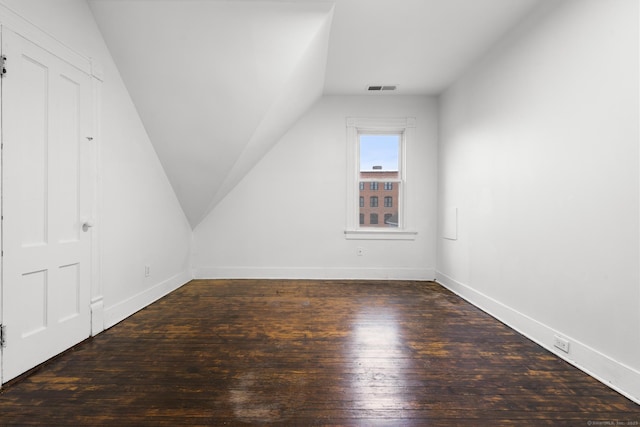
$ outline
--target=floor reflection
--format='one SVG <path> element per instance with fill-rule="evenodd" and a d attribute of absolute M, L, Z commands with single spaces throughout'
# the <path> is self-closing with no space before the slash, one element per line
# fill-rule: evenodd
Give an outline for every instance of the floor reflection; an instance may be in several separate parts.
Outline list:
<path fill-rule="evenodd" d="M 353 324 L 353 334 L 350 349 L 355 371 L 351 382 L 352 398 L 357 408 L 374 411 L 392 409 L 396 410 L 409 408 L 410 403 L 406 399 L 408 395 L 404 392 L 406 382 L 405 371 L 409 362 L 408 355 L 403 355 L 404 349 L 399 322 L 393 310 L 375 307 L 357 314 Z"/>

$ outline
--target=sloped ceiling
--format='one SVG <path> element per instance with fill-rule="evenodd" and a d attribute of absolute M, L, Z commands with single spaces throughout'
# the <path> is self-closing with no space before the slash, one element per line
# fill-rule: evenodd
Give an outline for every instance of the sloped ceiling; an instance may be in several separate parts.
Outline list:
<path fill-rule="evenodd" d="M 89 0 L 89 4 L 171 183 L 192 227 L 196 226 L 322 94 L 364 94 L 368 84 L 394 84 L 399 86 L 398 94 L 437 94 L 454 81 L 466 68 L 522 18 L 539 0 L 308 0 L 286 1 L 245 0 Z"/>
<path fill-rule="evenodd" d="M 282 3 L 207 1 L 97 1 L 90 2 L 90 6 L 171 183 L 192 226 L 202 219 L 225 182 L 225 189 L 234 184 L 227 178 L 238 161 L 247 169 L 253 166 L 255 152 L 262 152 L 278 139 L 269 128 L 283 128 L 282 121 L 291 122 L 297 117 L 269 114 L 284 93 L 302 110 L 321 95 L 332 5 L 328 3 Z M 319 67 L 303 78 L 307 82 L 293 91 L 289 87 L 302 70 L 308 71 L 307 62 L 320 63 Z M 270 136 L 269 140 L 255 141 L 256 131 Z M 235 170 L 233 176 L 240 178 L 246 171 Z"/>

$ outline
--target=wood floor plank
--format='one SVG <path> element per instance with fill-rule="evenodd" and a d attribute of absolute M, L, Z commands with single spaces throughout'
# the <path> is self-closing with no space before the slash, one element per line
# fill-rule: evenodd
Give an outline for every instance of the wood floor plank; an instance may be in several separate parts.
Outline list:
<path fill-rule="evenodd" d="M 454 425 L 495 426 L 579 426 L 598 425 L 640 425 L 640 407 L 434 283 L 399 281 L 195 280 L 107 331 L 79 345 L 0 391 L 0 425 L 155 425 L 159 426 L 204 425 L 450 426 Z"/>

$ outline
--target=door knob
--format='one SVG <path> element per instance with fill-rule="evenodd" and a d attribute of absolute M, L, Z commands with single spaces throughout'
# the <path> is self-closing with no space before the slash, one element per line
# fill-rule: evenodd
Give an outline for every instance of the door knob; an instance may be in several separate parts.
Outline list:
<path fill-rule="evenodd" d="M 89 229 L 90 228 L 94 226 L 94 223 L 91 221 L 87 221 L 82 224 L 82 228 L 83 232 L 87 232 Z"/>

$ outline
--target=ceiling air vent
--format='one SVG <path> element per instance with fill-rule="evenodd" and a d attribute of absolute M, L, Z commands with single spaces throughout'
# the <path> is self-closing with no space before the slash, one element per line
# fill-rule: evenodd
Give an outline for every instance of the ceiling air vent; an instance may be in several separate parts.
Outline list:
<path fill-rule="evenodd" d="M 367 91 L 374 92 L 389 91 L 393 91 L 397 90 L 397 86 L 395 85 L 371 85 L 367 87 Z"/>

